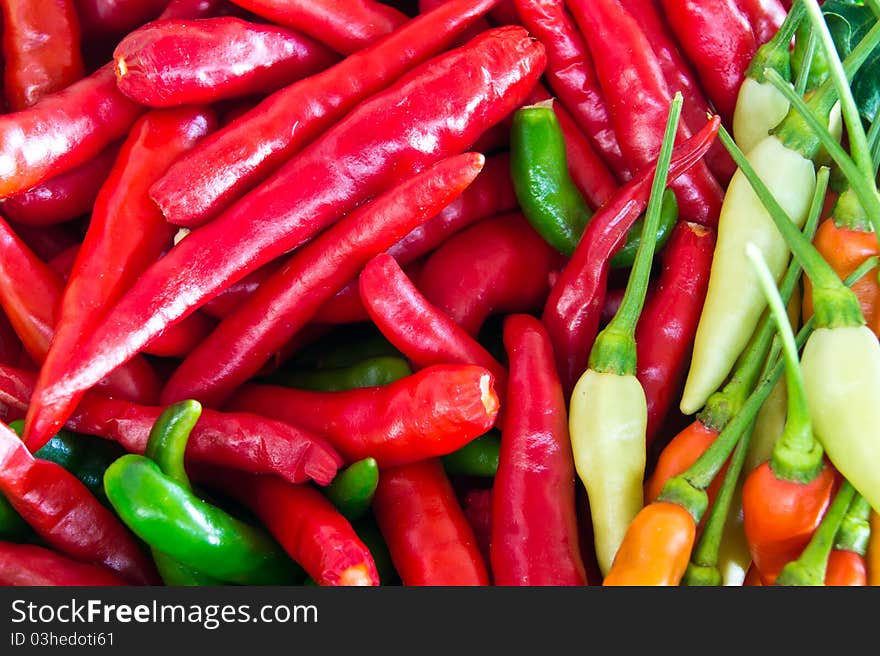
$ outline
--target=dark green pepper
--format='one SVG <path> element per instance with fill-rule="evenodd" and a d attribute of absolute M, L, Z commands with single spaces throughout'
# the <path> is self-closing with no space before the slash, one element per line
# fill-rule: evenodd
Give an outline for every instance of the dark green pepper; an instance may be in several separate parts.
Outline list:
<path fill-rule="evenodd" d="M 190 486 L 182 462 L 186 441 L 202 407 L 194 400 L 170 405 L 159 417 L 151 432 L 147 450 L 163 467 L 149 457 L 129 454 L 117 459 L 103 475 L 106 494 L 121 520 L 159 555 L 157 565 L 168 564 L 165 573 L 177 584 L 187 585 L 193 574 L 198 582 L 214 580 L 248 585 L 275 585 L 292 584 L 302 580 L 302 570 L 265 530 L 240 520 L 196 495 Z"/>
<path fill-rule="evenodd" d="M 334 479 L 324 490 L 325 495 L 344 516 L 351 521 L 362 517 L 369 508 L 378 485 L 379 477 L 379 470 L 376 459 L 369 457 L 353 463 L 338 473 Z"/>
<path fill-rule="evenodd" d="M 386 385 L 413 373 L 407 359 L 397 356 L 383 355 L 367 358 L 349 366 L 297 371 L 282 372 L 276 377 L 279 383 L 293 388 L 321 391 L 340 391 L 366 387 Z"/>
<path fill-rule="evenodd" d="M 338 368 L 351 366 L 367 358 L 382 356 L 402 356 L 401 352 L 371 323 L 338 325 L 329 333 L 302 349 L 289 360 L 285 368 L 310 370 L 315 369 Z M 269 379 L 275 380 L 277 376 L 270 376 Z"/>
<path fill-rule="evenodd" d="M 510 156 L 511 176 L 515 192 L 523 214 L 542 238 L 555 249 L 568 256 L 572 254 L 587 224 L 592 216 L 592 212 L 569 174 L 563 133 L 550 101 L 520 108 L 514 114 L 510 136 Z"/>
<path fill-rule="evenodd" d="M 457 450 L 442 457 L 443 464 L 447 473 L 451 475 L 460 475 L 486 477 L 493 477 L 497 471 L 499 459 L 501 437 L 499 431 L 493 430 L 473 440 Z"/>
<path fill-rule="evenodd" d="M 672 189 L 667 188 L 664 192 L 662 202 L 660 220 L 655 248 L 655 252 L 659 251 L 669 239 L 678 219 L 678 205 L 676 196 Z M 609 264 L 611 268 L 630 268 L 633 264 L 640 241 L 645 219 L 644 213 L 633 224 L 628 231 L 625 243 L 610 260 Z"/>

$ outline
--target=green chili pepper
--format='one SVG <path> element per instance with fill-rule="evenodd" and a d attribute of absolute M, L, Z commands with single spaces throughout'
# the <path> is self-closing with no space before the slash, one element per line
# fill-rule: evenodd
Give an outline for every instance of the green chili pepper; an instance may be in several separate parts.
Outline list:
<path fill-rule="evenodd" d="M 515 192 L 524 215 L 539 234 L 552 246 L 563 254 L 571 255 L 593 213 L 571 178 L 568 170 L 564 137 L 550 100 L 521 108 L 515 112 L 510 137 L 511 174 Z"/>
<path fill-rule="evenodd" d="M 347 519 L 354 520 L 363 516 L 369 508 L 378 484 L 379 476 L 379 470 L 376 459 L 369 457 L 353 463 L 338 473 L 334 479 L 324 490 L 325 495 Z"/>
<path fill-rule="evenodd" d="M 168 555 L 153 549 L 152 556 L 157 569 L 166 586 L 187 587 L 225 585 L 221 581 L 204 574 L 200 571 L 182 564 Z"/>
<path fill-rule="evenodd" d="M 104 484 L 107 496 L 122 521 L 154 550 L 157 566 L 166 566 L 163 574 L 174 582 L 215 580 L 246 585 L 292 584 L 302 579 L 302 570 L 263 529 L 246 523 L 199 497 L 192 489 L 183 467 L 183 455 L 188 437 L 201 412 L 201 405 L 194 401 L 185 401 L 167 407 L 153 426 L 146 450 L 156 461 L 146 456 L 127 454 L 116 460 L 104 473 Z"/>
<path fill-rule="evenodd" d="M 645 222 L 645 216 L 643 213 L 628 230 L 625 243 L 609 262 L 610 268 L 630 268 L 633 264 L 639 245 Z M 663 195 L 660 218 L 655 249 L 658 252 L 667 242 L 678 219 L 678 206 L 677 199 L 673 190 L 667 187 Z"/>
<path fill-rule="evenodd" d="M 442 457 L 443 464 L 447 474 L 486 477 L 493 477 L 497 470 L 499 458 L 501 438 L 499 431 L 493 430 L 469 442 L 457 450 Z"/>
<path fill-rule="evenodd" d="M 403 357 L 401 353 L 373 324 L 358 323 L 341 325 L 295 354 L 289 362 L 289 368 L 308 369 L 318 369 L 348 367 L 356 364 L 367 358 L 382 356 L 394 356 Z M 274 380 L 275 376 L 269 377 Z"/>
<path fill-rule="evenodd" d="M 321 391 L 339 391 L 367 387 L 386 385 L 413 373 L 407 360 L 399 356 L 383 355 L 366 358 L 350 366 L 283 372 L 276 377 L 279 383 L 293 388 Z"/>

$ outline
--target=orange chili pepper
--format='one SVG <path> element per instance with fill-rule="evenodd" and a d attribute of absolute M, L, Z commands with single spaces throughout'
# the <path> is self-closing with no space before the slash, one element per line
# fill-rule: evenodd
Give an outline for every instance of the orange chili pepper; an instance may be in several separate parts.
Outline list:
<path fill-rule="evenodd" d="M 855 552 L 842 549 L 833 549 L 829 556 L 826 571 L 825 586 L 867 586 L 867 576 L 866 563 L 863 556 Z"/>
<path fill-rule="evenodd" d="M 872 510 L 870 517 L 870 524 L 871 532 L 867 547 L 866 554 L 867 584 L 871 586 L 880 586 L 880 513 Z"/>

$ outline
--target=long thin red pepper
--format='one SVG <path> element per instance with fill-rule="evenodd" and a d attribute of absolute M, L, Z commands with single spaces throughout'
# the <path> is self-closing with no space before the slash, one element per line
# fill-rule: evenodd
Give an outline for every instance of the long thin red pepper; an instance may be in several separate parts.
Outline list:
<path fill-rule="evenodd" d="M 756 39 L 748 19 L 738 6 L 736 0 L 718 0 L 708 3 L 697 0 L 661 0 L 668 21 L 682 48 L 697 71 L 702 85 L 708 97 L 726 125 L 730 126 L 740 87 L 745 77 L 745 73 L 757 50 Z"/>
<path fill-rule="evenodd" d="M 385 88 L 406 72 L 447 48 L 464 30 L 495 4 L 498 0 L 455 0 L 423 16 L 416 18 L 373 45 L 348 57 L 329 69 L 278 91 L 210 137 L 190 154 L 181 158 L 150 191 L 170 222 L 187 227 L 200 225 L 215 217 L 340 119 L 362 101 Z"/>
<path fill-rule="evenodd" d="M 707 289 L 715 243 L 715 232 L 709 228 L 686 222 L 678 222 L 662 253 L 662 269 L 656 286 L 651 290 L 639 319 L 635 335 L 637 347 L 637 377 L 645 392 L 648 414 L 646 441 L 648 448 L 662 426 L 672 405 L 678 399 Z"/>
<path fill-rule="evenodd" d="M 653 178 L 653 169 L 647 169 L 620 189 L 617 194 L 594 214 L 574 252 L 551 289 L 542 312 L 542 318 L 553 343 L 557 366 L 564 390 L 569 393 L 586 367 L 590 349 L 598 329 L 609 270 L 609 260 L 624 242 L 628 230 L 645 209 Z M 716 115 L 693 137 L 674 149 L 668 177 L 671 182 L 699 160 L 713 143 L 720 121 Z"/>
<path fill-rule="evenodd" d="M 390 254 L 382 254 L 370 259 L 359 276 L 359 289 L 362 300 L 370 318 L 386 338 L 418 369 L 441 364 L 472 364 L 482 366 L 491 372 L 495 378 L 495 385 L 503 404 L 507 378 L 507 369 L 479 343 L 451 318 L 431 304 L 419 291 Z"/>
<path fill-rule="evenodd" d="M 586 573 L 580 554 L 575 497 L 575 475 L 569 435 L 565 400 L 555 367 L 550 341 L 540 321 L 530 315 L 510 314 L 504 320 L 503 339 L 509 361 L 510 375 L 506 399 L 508 403 L 502 435 L 498 467 L 493 486 L 491 565 L 495 585 L 587 585 Z"/>
<path fill-rule="evenodd" d="M 0 116 L 0 197 L 6 197 L 23 191 L 86 162 L 127 133 L 144 108 L 125 97 L 117 87 L 112 65 L 107 64 L 91 75 L 55 93 L 45 96 L 27 109 Z"/>
<path fill-rule="evenodd" d="M 214 128 L 217 119 L 211 109 L 196 106 L 150 111 L 138 119 L 124 143 L 115 163 L 96 200 L 85 237 L 58 305 L 54 336 L 41 368 L 35 391 L 37 395 L 66 368 L 68 359 L 82 338 L 91 332 L 114 303 L 162 253 L 171 247 L 176 229 L 167 223 L 148 195 L 149 187 L 181 153 L 185 152 Z M 25 432 L 45 430 L 43 426 L 30 426 L 37 415 L 28 414 Z M 75 405 L 81 395 L 72 395 L 67 402 L 66 415 Z"/>
<path fill-rule="evenodd" d="M 295 483 L 312 480 L 323 486 L 331 481 L 341 463 L 341 458 L 332 446 L 320 435 L 283 422 L 246 412 L 220 412 L 205 408 L 187 442 L 187 457 L 196 462 L 254 473 L 274 474 Z M 165 407 L 157 405 L 141 405 L 95 392 L 86 394 L 64 426 L 70 430 L 115 441 L 131 453 L 144 453 L 148 441 L 150 430 Z M 0 405 L 8 422 L 25 416 L 35 380 L 34 374 L 10 366 L 0 366 Z"/>
<path fill-rule="evenodd" d="M 90 213 L 103 183 L 112 168 L 120 147 L 120 142 L 114 142 L 98 154 L 81 165 L 26 190 L 0 200 L 0 209 L 10 219 L 19 223 L 37 227 L 47 226 L 74 220 Z"/>
<path fill-rule="evenodd" d="M 407 15 L 392 7 L 374 0 L 350 0 L 343 2 L 332 0 L 232 0 L 238 5 L 272 22 L 297 29 L 328 45 L 346 56 L 358 51 L 398 28 L 408 20 Z"/>
<path fill-rule="evenodd" d="M 515 212 L 486 218 L 451 237 L 428 256 L 415 281 L 418 288 L 428 301 L 451 318 L 469 334 L 476 337 L 488 317 L 494 314 L 517 312 L 540 312 L 560 270 L 565 265 L 565 258 L 540 237 L 520 212 Z"/>
<path fill-rule="evenodd" d="M 301 244 L 365 200 L 443 158 L 463 150 L 488 127 L 499 122 L 524 99 L 544 68 L 544 50 L 521 26 L 492 29 L 462 47 L 436 57 L 358 107 L 255 190 L 215 220 L 188 235 L 146 271 L 88 339 L 71 355 L 68 370 L 34 398 L 33 426 L 41 427 L 24 435 L 29 447 L 44 443 L 64 420 L 64 407 L 72 396 L 87 388 L 143 348 L 157 334 L 254 269 Z M 445 104 L 437 104 L 438 95 L 449 99 Z"/>
<path fill-rule="evenodd" d="M 308 485 L 295 485 L 272 476 L 243 474 L 239 471 L 211 471 L 204 483 L 214 486 L 245 504 L 258 518 L 289 555 L 321 586 L 379 586 L 379 578 L 373 556 L 347 520 L 322 493 Z"/>
<path fill-rule="evenodd" d="M 108 568 L 85 563 L 68 558 L 54 551 L 41 546 L 0 541 L 0 586 L 127 586 L 132 584 Z"/>
<path fill-rule="evenodd" d="M 778 31 L 786 17 L 788 10 L 780 0 L 736 0 L 736 4 L 748 19 L 756 40 L 756 46 L 759 47 L 770 40 Z"/>
<path fill-rule="evenodd" d="M 612 122 L 606 99 L 596 75 L 590 50 L 570 15 L 566 11 L 563 0 L 516 0 L 515 4 L 521 23 L 547 47 L 547 69 L 545 74 L 550 87 L 561 103 L 572 115 L 584 133 L 590 138 L 595 149 L 621 182 L 631 178 L 630 168 L 622 152 Z"/>
<path fill-rule="evenodd" d="M 252 412 L 279 420 L 325 436 L 349 463 L 368 457 L 375 457 L 381 469 L 450 453 L 488 431 L 494 424 L 500 407 L 492 374 L 485 368 L 475 365 L 433 365 L 387 385 L 334 392 L 316 392 L 273 385 L 249 384 L 242 386 L 228 406 L 227 410 Z"/>
<path fill-rule="evenodd" d="M 33 253 L 18 237 L 6 222 L 0 219 L 0 302 L 31 359 L 36 363 L 43 363 L 55 334 L 64 285 L 62 277 Z M 136 357 L 97 383 L 100 388 L 119 397 L 148 403 L 157 401 L 160 394 L 161 382 L 149 363 L 141 357 Z"/>
<path fill-rule="evenodd" d="M 384 470 L 381 474 L 372 506 L 378 524 L 390 552 L 392 561 L 404 586 L 489 586 L 489 574 L 475 537 L 440 461 L 435 458 Z"/>
<path fill-rule="evenodd" d="M 189 20 L 169 19 L 149 23 L 129 33 L 117 44 L 113 54 L 118 86 L 125 95 L 138 103 L 152 107 L 168 107 L 189 104 L 213 103 L 219 100 L 255 94 L 267 94 L 326 68 L 339 60 L 338 55 L 325 46 L 295 30 L 273 25 L 261 24 L 235 17 L 218 17 Z"/>
<path fill-rule="evenodd" d="M 418 225 L 437 213 L 473 181 L 483 167 L 485 157 L 478 153 L 467 153 L 445 159 L 395 186 L 340 220 L 292 255 L 281 270 L 266 280 L 252 296 L 219 324 L 205 340 L 195 348 L 177 368 L 163 390 L 162 402 L 167 404 L 193 397 L 211 408 L 222 404 L 236 388 L 257 373 L 273 352 L 279 349 L 310 321 L 318 309 L 360 271 L 370 258 L 384 251 Z"/>
<path fill-rule="evenodd" d="M 636 20 L 615 0 L 576 0 L 570 3 L 570 8 L 593 54 L 596 72 L 603 89 L 614 128 L 626 160 L 634 171 L 640 171 L 655 160 L 661 144 L 668 109 L 672 96 L 650 42 Z M 724 193 L 703 160 L 685 173 L 669 182 L 678 199 L 680 217 L 685 220 L 713 227 L 717 224 Z M 680 122 L 678 138 L 689 138 L 689 127 Z M 622 75 L 620 71 L 630 71 L 629 75 Z"/>
<path fill-rule="evenodd" d="M 83 77 L 85 71 L 80 45 L 80 27 L 73 0 L 5 0 L 1 4 L 3 19 L 2 42 L 4 88 L 8 111 L 18 111 L 34 104 L 39 98 L 64 88 Z"/>
<path fill-rule="evenodd" d="M 0 426 L 0 492 L 31 527 L 49 546 L 77 560 L 107 567 L 135 584 L 154 584 L 159 580 L 152 561 L 126 527 L 72 474 L 56 463 L 35 458 L 27 449 L 13 430 L 4 424 Z"/>

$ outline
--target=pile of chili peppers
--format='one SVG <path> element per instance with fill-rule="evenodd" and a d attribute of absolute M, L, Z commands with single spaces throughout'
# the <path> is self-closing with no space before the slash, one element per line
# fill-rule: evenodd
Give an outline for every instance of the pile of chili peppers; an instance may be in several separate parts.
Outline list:
<path fill-rule="evenodd" d="M 860 68 L 880 54 L 880 1 L 854 2 L 875 19 L 840 53 L 817 0 L 1 0 L 2 107 L 0 120 L 0 585 L 638 586 L 873 585 L 880 583 L 880 192 L 880 123 L 856 101 L 852 86 Z"/>

